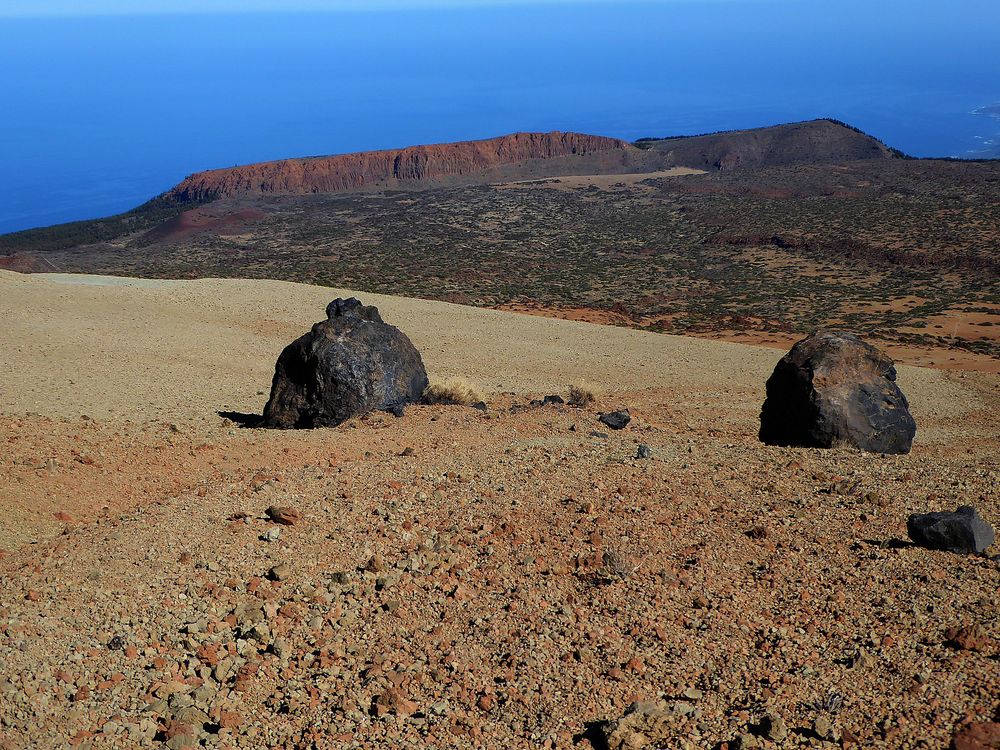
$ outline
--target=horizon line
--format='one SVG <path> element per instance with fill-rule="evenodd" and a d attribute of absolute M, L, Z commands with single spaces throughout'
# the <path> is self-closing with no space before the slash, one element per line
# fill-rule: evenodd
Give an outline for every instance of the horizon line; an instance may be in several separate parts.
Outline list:
<path fill-rule="evenodd" d="M 35 19 L 158 16 L 171 15 L 236 15 L 313 13 L 318 14 L 364 13 L 495 9 L 507 7 L 537 6 L 610 5 L 618 7 L 628 5 L 684 5 L 698 3 L 742 3 L 750 0 L 367 0 L 331 0 L 306 0 L 282 4 L 272 0 L 258 0 L 254 3 L 225 0 L 219 2 L 187 0 L 182 2 L 161 0 L 139 7 L 124 0 L 110 0 L 102 7 L 85 7 L 85 3 L 58 0 L 46 7 L 35 1 L 26 0 L 20 7 L 0 9 L 0 19 Z M 779 2 L 788 0 L 757 0 L 763 2 Z"/>

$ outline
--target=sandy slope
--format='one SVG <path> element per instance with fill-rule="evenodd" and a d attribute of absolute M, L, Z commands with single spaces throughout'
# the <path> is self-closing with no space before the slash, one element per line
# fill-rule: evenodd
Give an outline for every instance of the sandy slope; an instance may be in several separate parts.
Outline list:
<path fill-rule="evenodd" d="M 381 413 L 326 431 L 239 430 L 216 411 L 260 411 L 280 348 L 320 317 L 334 290 L 257 280 L 175 282 L 0 274 L 0 704 L 0 750 L 75 747 L 261 748 L 504 747 L 590 748 L 594 723 L 619 718 L 633 701 L 666 700 L 656 725 L 664 748 L 724 747 L 771 712 L 792 730 L 782 743 L 761 740 L 764 748 L 821 746 L 816 727 L 841 744 L 888 748 L 942 747 L 967 723 L 1000 719 L 998 561 L 922 550 L 903 543 L 908 513 L 973 502 L 993 525 L 1000 525 L 1000 377 L 901 366 L 899 382 L 910 398 L 920 431 L 910 456 L 762 447 L 755 437 L 764 382 L 780 353 L 769 349 L 365 294 L 421 348 L 432 376 L 464 375 L 490 392 L 488 413 L 457 407 L 412 407 L 401 420 Z M 561 391 L 581 377 L 608 391 L 595 408 L 527 407 L 527 395 Z M 264 510 L 272 505 L 294 506 L 303 519 L 274 538 Z M 628 429 L 610 434 L 597 420 L 598 409 L 624 405 L 635 417 Z M 950 645 L 946 629 L 965 624 L 982 629 L 971 650 Z M 651 459 L 634 459 L 639 442 L 652 448 Z"/>
<path fill-rule="evenodd" d="M 133 419 L 194 417 L 221 410 L 252 411 L 262 408 L 279 351 L 323 316 L 324 307 L 333 297 L 355 295 L 380 308 L 384 318 L 408 334 L 423 354 L 431 378 L 465 375 L 487 392 L 535 393 L 560 390 L 575 380 L 585 380 L 611 390 L 670 388 L 700 392 L 732 388 L 748 395 L 751 411 L 763 397 L 763 384 L 780 355 L 772 349 L 679 337 L 425 301 L 273 281 L 219 280 L 167 281 L 53 274 L 23 275 L 0 271 L 0 346 L 4 352 L 4 412 L 33 412 L 50 416 L 116 417 Z M 929 369 L 901 367 L 901 381 L 919 415 L 959 416 L 967 407 L 980 405 L 974 391 L 962 386 L 958 377 Z"/>

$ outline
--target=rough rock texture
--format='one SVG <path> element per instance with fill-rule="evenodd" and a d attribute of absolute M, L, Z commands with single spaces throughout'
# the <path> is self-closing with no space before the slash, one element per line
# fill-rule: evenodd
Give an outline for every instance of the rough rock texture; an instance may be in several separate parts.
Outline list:
<path fill-rule="evenodd" d="M 72 286 L 28 276 L 15 282 L 36 291 L 24 301 L 0 284 L 0 300 L 12 310 L 0 332 L 10 367 L 0 422 L 0 748 L 159 749 L 168 724 L 196 734 L 192 747 L 238 750 L 269 748 L 400 748 L 589 750 L 595 722 L 620 718 L 631 701 L 684 696 L 692 713 L 667 721 L 654 748 L 719 748 L 736 737 L 763 750 L 833 750 L 806 733 L 818 714 L 831 720 L 851 750 L 940 750 L 969 722 L 995 722 L 1000 660 L 944 644 L 949 627 L 977 622 L 995 639 L 1000 566 L 990 559 L 893 546 L 917 498 L 968 496 L 991 523 L 1000 518 L 996 473 L 1000 376 L 900 368 L 913 402 L 933 404 L 918 420 L 933 447 L 890 459 L 851 450 L 761 449 L 756 432 L 762 386 L 778 358 L 769 350 L 407 300 L 377 302 L 383 319 L 399 324 L 422 352 L 430 374 L 462 374 L 490 392 L 490 414 L 444 406 L 411 407 L 402 421 L 376 411 L 351 430 L 234 430 L 228 420 L 204 418 L 212 405 L 247 412 L 267 399 L 254 395 L 283 347 L 310 328 L 334 295 L 323 289 L 259 281 L 168 282 L 163 292 L 146 287 Z M 640 425 L 592 441 L 596 412 L 564 406 L 511 410 L 534 396 L 558 392 L 583 374 L 611 408 L 628 404 Z M 765 711 L 782 716 L 790 732 L 782 745 L 752 734 Z M 118 410 L 117 368 L 136 380 L 129 413 Z M 296 508 L 302 521 L 287 527 L 267 519 L 269 506 Z M 85 299 L 105 300 L 106 322 L 89 317 Z M 840 477 L 861 484 L 853 495 L 828 494 Z M 255 346 L 273 349 L 272 362 L 245 361 Z M 632 462 L 639 441 L 652 447 L 655 461 Z M 285 581 L 265 576 L 281 564 L 291 566 Z M 606 569 L 615 558 L 629 565 L 623 576 Z M 95 326 L 103 333 L 102 352 L 92 346 Z M 72 326 L 80 336 L 56 345 Z M 850 666 L 860 647 L 871 657 Z"/>
<path fill-rule="evenodd" d="M 909 453 L 916 430 L 906 398 L 896 383 L 896 373 L 892 360 L 879 350 L 850 333 L 834 330 L 818 332 L 796 343 L 788 354 L 781 359 L 766 384 L 767 396 L 762 408 L 759 436 L 762 442 L 775 445 L 829 448 L 844 443 L 868 451 L 889 454 Z"/>
<path fill-rule="evenodd" d="M 600 414 L 599 421 L 614 430 L 620 430 L 625 428 L 631 421 L 631 417 L 627 409 L 623 409 L 608 413 Z"/>
<path fill-rule="evenodd" d="M 407 337 L 395 327 L 384 323 L 375 307 L 362 305 L 357 299 L 336 299 L 327 308 L 327 320 L 315 324 L 309 332 L 285 348 L 277 361 L 270 398 L 264 410 L 263 426 L 275 428 L 307 428 L 338 425 L 347 419 L 376 410 L 391 410 L 418 400 L 428 384 L 426 372 L 419 353 Z"/>
<path fill-rule="evenodd" d="M 679 718 L 690 714 L 694 707 L 682 702 L 669 703 L 662 701 L 633 703 L 622 717 L 605 725 L 604 734 L 609 750 L 636 750 L 653 746 L 665 741 L 670 735 L 671 724 Z"/>
<path fill-rule="evenodd" d="M 995 541 L 995 530 L 982 518 L 972 506 L 961 506 L 953 512 L 933 512 L 922 514 L 912 514 L 907 520 L 907 532 L 912 541 L 922 547 L 959 553 L 981 553 Z"/>
<path fill-rule="evenodd" d="M 203 172 L 188 177 L 168 193 L 168 197 L 185 202 L 202 202 L 224 197 L 261 193 L 307 194 L 355 190 L 382 183 L 394 184 L 483 171 L 497 166 L 535 159 L 542 159 L 632 148 L 627 143 L 618 139 L 574 133 L 552 132 L 548 133 L 518 133 L 480 141 L 409 147 L 400 149 L 277 161 Z"/>
<path fill-rule="evenodd" d="M 951 627 L 945 631 L 945 644 L 956 649 L 986 653 L 991 653 L 995 647 L 995 642 L 984 628 L 976 622 L 958 627 Z"/>
<path fill-rule="evenodd" d="M 950 746 L 951 750 L 1000 750 L 1000 723 L 994 722 L 983 722 L 972 724 L 957 732 L 954 736 Z"/>
<path fill-rule="evenodd" d="M 895 154 L 882 143 L 841 123 L 825 119 L 740 131 L 731 131 L 701 136 L 648 141 L 648 147 L 663 154 L 669 159 L 668 163 L 704 169 L 727 171 L 745 167 L 771 166 L 798 163 L 809 164 L 895 158 Z"/>

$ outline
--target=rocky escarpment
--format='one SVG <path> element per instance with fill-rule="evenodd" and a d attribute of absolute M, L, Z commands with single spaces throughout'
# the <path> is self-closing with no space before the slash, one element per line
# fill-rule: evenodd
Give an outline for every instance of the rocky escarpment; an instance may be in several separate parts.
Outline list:
<path fill-rule="evenodd" d="M 262 193 L 302 194 L 350 191 L 375 186 L 388 186 L 478 173 L 502 166 L 526 161 L 631 149 L 629 144 L 618 139 L 574 133 L 552 132 L 548 133 L 519 133 L 486 140 L 423 146 L 322 157 L 290 159 L 198 173 L 187 178 L 166 195 L 181 202 L 204 202 L 220 198 Z"/>

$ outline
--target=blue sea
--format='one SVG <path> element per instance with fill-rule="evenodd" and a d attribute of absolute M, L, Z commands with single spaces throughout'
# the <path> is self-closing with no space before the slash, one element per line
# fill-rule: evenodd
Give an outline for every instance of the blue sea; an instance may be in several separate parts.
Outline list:
<path fill-rule="evenodd" d="M 572 130 L 630 138 L 699 133 L 824 117 L 844 120 L 916 156 L 1000 157 L 1000 12 L 997 0 L 865 0 L 669 0 L 659 3 L 596 3 L 394 12 L 198 14 L 0 20 L 0 232 L 106 215 L 132 208 L 196 171 L 266 160 L 488 137 L 520 130 Z"/>

